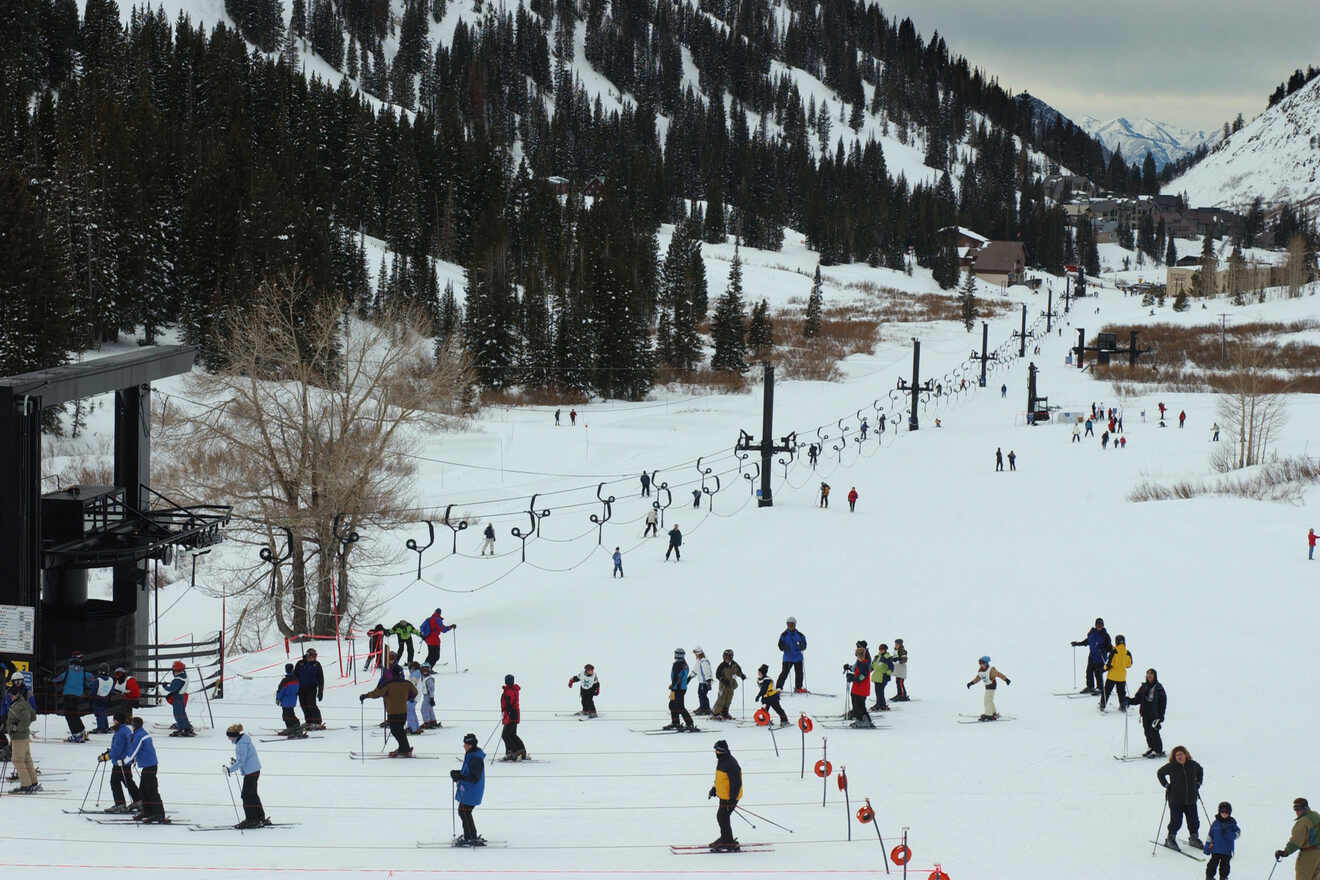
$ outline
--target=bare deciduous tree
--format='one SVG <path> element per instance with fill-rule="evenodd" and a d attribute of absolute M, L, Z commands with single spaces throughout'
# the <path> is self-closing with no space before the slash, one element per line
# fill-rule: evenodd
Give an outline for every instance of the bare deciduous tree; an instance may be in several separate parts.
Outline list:
<path fill-rule="evenodd" d="M 1263 463 L 1271 443 L 1286 422 L 1285 395 L 1279 388 L 1279 382 L 1271 367 L 1268 348 L 1243 345 L 1237 349 L 1231 372 L 1216 383 L 1219 393 L 1217 406 L 1224 434 L 1234 445 L 1226 448 L 1215 460 L 1224 469 L 1237 469 Z"/>
<path fill-rule="evenodd" d="M 377 530 L 398 524 L 401 509 L 412 503 L 410 454 L 417 429 L 458 411 L 472 384 L 471 373 L 455 347 L 433 357 L 430 333 L 419 312 L 390 305 L 370 324 L 347 315 L 339 295 L 309 289 L 299 277 L 283 276 L 260 285 L 248 310 L 230 320 L 228 363 L 224 372 L 194 375 L 189 394 L 209 401 L 209 407 L 177 418 L 164 438 L 166 451 L 174 457 L 175 489 L 187 497 L 223 499 L 234 505 L 239 541 L 283 552 L 288 531 L 289 562 L 273 573 L 255 554 L 243 577 L 247 595 L 270 611 L 242 618 L 273 617 L 282 635 L 333 635 L 337 625 L 348 627 L 367 599 L 349 590 L 350 555 L 371 561 L 369 541 L 341 547 L 333 531 L 338 516 L 341 535 L 353 530 Z"/>

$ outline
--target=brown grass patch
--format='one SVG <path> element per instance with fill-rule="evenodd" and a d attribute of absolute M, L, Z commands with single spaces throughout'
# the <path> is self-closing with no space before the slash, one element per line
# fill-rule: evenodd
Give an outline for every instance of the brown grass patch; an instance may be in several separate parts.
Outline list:
<path fill-rule="evenodd" d="M 480 395 L 481 406 L 572 406 L 583 405 L 589 402 L 589 396 L 580 391 L 574 390 L 561 391 L 552 389 L 534 388 L 507 388 L 483 390 Z"/>
<path fill-rule="evenodd" d="M 1146 479 L 1129 493 L 1128 500 L 1137 502 L 1192 498 L 1204 495 L 1234 496 L 1255 500 L 1285 501 L 1300 502 L 1305 488 L 1320 482 L 1320 460 L 1303 457 L 1278 460 L 1252 469 L 1249 475 L 1224 478 L 1216 481 L 1180 481 L 1170 484 L 1159 484 Z"/>
<path fill-rule="evenodd" d="M 662 365 L 656 368 L 655 381 L 657 385 L 669 386 L 691 391 L 709 391 L 727 393 L 738 393 L 746 390 L 749 385 L 748 375 L 734 372 L 712 370 L 707 367 L 686 371 Z"/>

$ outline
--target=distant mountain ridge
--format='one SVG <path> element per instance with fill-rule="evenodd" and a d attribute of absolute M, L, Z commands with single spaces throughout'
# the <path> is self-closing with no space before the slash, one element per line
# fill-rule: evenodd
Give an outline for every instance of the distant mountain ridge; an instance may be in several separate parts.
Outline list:
<path fill-rule="evenodd" d="M 1077 123 L 1082 129 L 1100 141 L 1110 153 L 1121 150 L 1125 161 L 1130 164 L 1140 164 L 1149 150 L 1158 170 L 1194 152 L 1201 145 L 1211 146 L 1223 136 L 1219 130 L 1189 130 L 1147 118 L 1134 121 L 1122 116 L 1103 121 L 1092 116 L 1085 116 Z"/>

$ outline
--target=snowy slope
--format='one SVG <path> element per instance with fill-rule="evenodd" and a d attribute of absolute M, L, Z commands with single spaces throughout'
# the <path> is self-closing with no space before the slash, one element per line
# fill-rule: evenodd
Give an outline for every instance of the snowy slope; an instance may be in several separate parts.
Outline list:
<path fill-rule="evenodd" d="M 1320 79 L 1316 79 L 1263 113 L 1214 149 L 1204 160 L 1164 187 L 1166 193 L 1187 193 L 1190 205 L 1244 208 L 1258 195 L 1266 204 L 1288 202 L 1300 205 L 1315 204 L 1320 198 Z"/>
<path fill-rule="evenodd" d="M 1213 144 L 1220 136 L 1220 132 L 1184 129 L 1146 118 L 1134 121 L 1121 117 L 1103 121 L 1091 116 L 1085 116 L 1078 123 L 1081 128 L 1102 142 L 1110 152 L 1121 150 L 1126 162 L 1140 164 L 1148 151 L 1152 155 L 1157 171 L 1166 165 L 1194 152 L 1202 144 Z"/>

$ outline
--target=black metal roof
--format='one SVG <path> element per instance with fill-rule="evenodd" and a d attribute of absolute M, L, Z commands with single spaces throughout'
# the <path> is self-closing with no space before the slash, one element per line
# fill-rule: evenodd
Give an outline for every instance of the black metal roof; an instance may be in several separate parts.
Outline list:
<path fill-rule="evenodd" d="M 9 390 L 15 398 L 25 395 L 39 396 L 44 408 L 121 389 L 150 383 L 163 378 L 188 372 L 193 367 L 198 349 L 194 345 L 145 346 L 138 350 L 8 377 L 0 377 L 0 390 Z"/>

